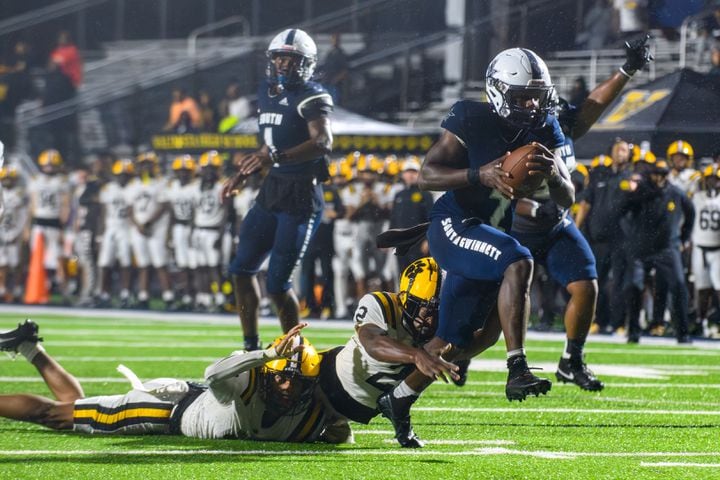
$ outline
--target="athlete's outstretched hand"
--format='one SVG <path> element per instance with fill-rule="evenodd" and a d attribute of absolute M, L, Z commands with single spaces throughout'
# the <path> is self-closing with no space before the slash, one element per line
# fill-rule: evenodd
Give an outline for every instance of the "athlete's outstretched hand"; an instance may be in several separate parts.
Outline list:
<path fill-rule="evenodd" d="M 302 329 L 308 326 L 308 323 L 302 322 L 292 328 L 287 332 L 278 345 L 275 346 L 275 350 L 278 358 L 282 357 L 289 358 L 294 354 L 302 350 L 305 346 L 301 344 L 293 347 L 293 339 L 299 334 Z"/>
<path fill-rule="evenodd" d="M 234 176 L 228 179 L 224 182 L 221 195 L 223 201 L 227 198 L 233 195 L 236 191 L 241 182 L 247 178 L 248 176 L 237 172 Z"/>
<path fill-rule="evenodd" d="M 446 383 L 449 383 L 446 375 L 450 375 L 454 379 L 459 379 L 459 375 L 456 373 L 459 367 L 452 363 L 445 360 L 440 356 L 432 355 L 423 348 L 417 348 L 414 357 L 414 362 L 418 370 L 425 376 L 435 379 L 440 378 Z"/>
<path fill-rule="evenodd" d="M 649 45 L 650 35 L 646 34 L 644 37 L 631 41 L 626 41 L 624 45 L 626 56 L 626 61 L 622 67 L 624 71 L 632 76 L 635 72 L 644 68 L 646 64 L 654 60 L 654 59 L 650 52 Z"/>
<path fill-rule="evenodd" d="M 503 160 L 511 153 L 506 151 L 505 155 L 479 168 L 480 183 L 485 186 L 497 190 L 504 196 L 511 199 L 513 198 L 514 192 L 512 187 L 506 183 L 505 179 L 510 177 L 510 174 L 502 169 Z"/>
<path fill-rule="evenodd" d="M 265 166 L 268 166 L 272 163 L 267 145 L 251 153 L 239 157 L 234 160 L 234 163 L 238 170 L 238 173 L 247 176 L 261 169 Z"/>

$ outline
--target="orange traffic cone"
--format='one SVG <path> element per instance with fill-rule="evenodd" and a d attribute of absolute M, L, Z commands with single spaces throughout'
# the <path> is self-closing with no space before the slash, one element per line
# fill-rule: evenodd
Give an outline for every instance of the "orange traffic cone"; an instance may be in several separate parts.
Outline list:
<path fill-rule="evenodd" d="M 32 251 L 28 275 L 26 280 L 26 284 L 24 302 L 27 304 L 46 304 L 49 300 L 49 295 L 47 283 L 47 276 L 44 264 L 44 253 L 45 249 L 44 240 L 44 235 L 37 231 Z"/>

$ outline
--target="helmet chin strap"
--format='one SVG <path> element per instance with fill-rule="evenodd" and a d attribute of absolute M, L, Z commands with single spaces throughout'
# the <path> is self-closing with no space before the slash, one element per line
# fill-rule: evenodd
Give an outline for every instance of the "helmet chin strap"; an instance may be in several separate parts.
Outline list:
<path fill-rule="evenodd" d="M 278 93 L 283 93 L 285 90 L 286 75 L 278 74 L 277 77 L 277 89 Z"/>

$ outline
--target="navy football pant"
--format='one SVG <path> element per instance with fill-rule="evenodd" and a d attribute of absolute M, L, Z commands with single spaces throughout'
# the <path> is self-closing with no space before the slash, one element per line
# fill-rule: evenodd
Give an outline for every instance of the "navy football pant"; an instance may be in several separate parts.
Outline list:
<path fill-rule="evenodd" d="M 319 225 L 321 212 L 316 212 L 309 217 L 304 215 L 292 215 L 281 212 L 270 212 L 256 203 L 250 210 L 241 225 L 237 252 L 229 267 L 230 272 L 237 275 L 249 275 L 256 274 L 265 259 L 270 255 L 267 277 L 267 291 L 271 294 L 279 294 L 292 288 L 291 277 L 294 267 L 302 258 L 309 242 Z"/>
<path fill-rule="evenodd" d="M 504 273 L 508 266 L 520 260 L 532 258 L 528 249 L 520 245 L 516 239 L 492 227 L 472 221 L 465 221 L 457 217 L 434 217 L 431 222 L 427 235 L 431 254 L 446 274 L 443 280 L 440 301 L 439 326 L 436 335 L 446 341 L 460 348 L 466 347 L 472 340 L 474 331 L 482 327 L 488 315 L 497 303 L 497 295 Z"/>

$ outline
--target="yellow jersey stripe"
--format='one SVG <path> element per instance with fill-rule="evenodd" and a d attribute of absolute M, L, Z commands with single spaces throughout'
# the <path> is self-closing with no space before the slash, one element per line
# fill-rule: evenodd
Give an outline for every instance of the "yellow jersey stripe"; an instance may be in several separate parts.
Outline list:
<path fill-rule="evenodd" d="M 382 292 L 375 292 L 371 294 L 376 298 L 376 299 L 381 306 L 383 311 L 383 316 L 385 320 L 392 328 L 396 327 L 391 322 L 392 317 L 391 312 L 391 307 L 388 299 L 384 296 Z"/>
<path fill-rule="evenodd" d="M 395 302 L 391 295 L 386 292 L 380 292 L 386 299 L 388 303 L 388 308 L 390 312 L 390 324 L 393 328 L 397 328 L 397 307 Z"/>
<path fill-rule="evenodd" d="M 249 374 L 249 378 L 248 387 L 242 392 L 241 397 L 242 402 L 247 405 L 255 392 L 257 384 L 257 369 L 253 368 L 255 369 L 250 370 Z"/>
<path fill-rule="evenodd" d="M 169 419 L 171 415 L 171 409 L 149 408 L 129 408 L 113 414 L 102 413 L 95 409 L 81 410 L 75 410 L 73 414 L 74 419 L 92 419 L 95 423 L 103 425 L 111 425 L 121 421 L 135 418 L 152 419 Z"/>
<path fill-rule="evenodd" d="M 300 431 L 291 438 L 290 441 L 301 442 L 305 440 L 314 430 L 317 425 L 320 415 L 322 411 L 322 407 L 320 402 L 315 402 L 313 407 L 310 411 L 308 416 L 306 416 L 305 422 Z"/>

